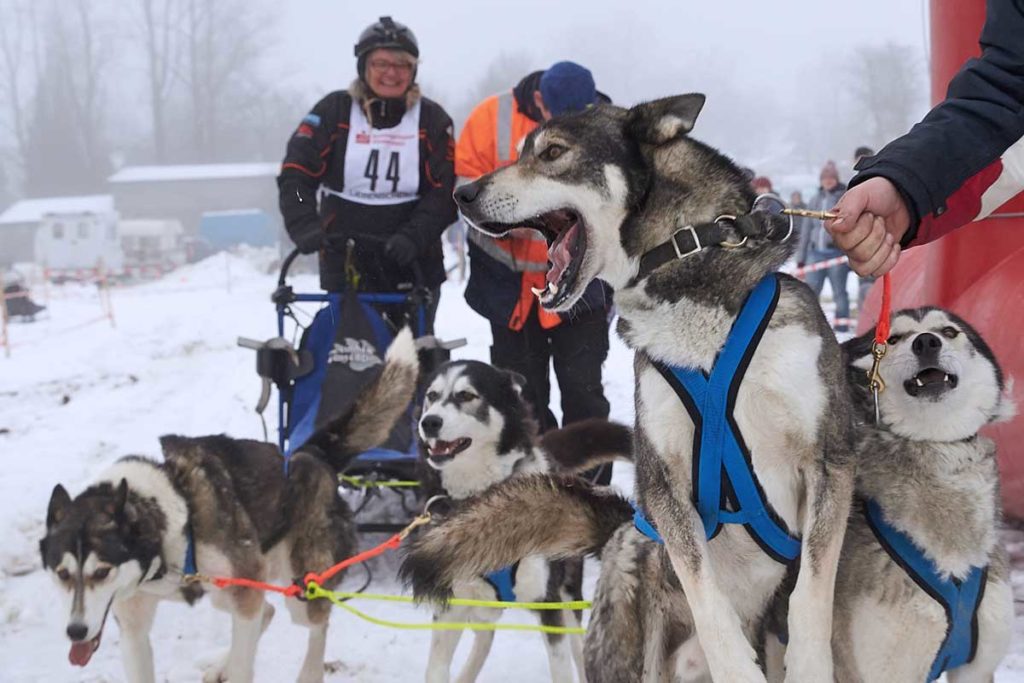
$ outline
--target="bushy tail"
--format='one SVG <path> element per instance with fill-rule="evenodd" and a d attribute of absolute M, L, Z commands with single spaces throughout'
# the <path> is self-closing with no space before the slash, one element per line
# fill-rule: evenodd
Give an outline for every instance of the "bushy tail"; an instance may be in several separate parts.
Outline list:
<path fill-rule="evenodd" d="M 632 461 L 632 430 L 625 425 L 598 418 L 593 418 L 573 423 L 560 429 L 548 431 L 541 438 L 541 446 L 551 459 L 554 466 L 566 473 L 579 473 L 618 459 Z"/>
<path fill-rule="evenodd" d="M 576 477 L 551 475 L 532 475 L 513 478 L 495 486 L 458 509 L 440 524 L 430 527 L 411 543 L 398 575 L 412 588 L 417 599 L 443 602 L 451 596 L 453 584 L 508 566 L 529 555 L 538 555 L 552 559 L 561 559 L 599 552 L 614 531 L 633 516 L 629 502 L 607 487 L 596 487 Z"/>
<path fill-rule="evenodd" d="M 378 377 L 365 387 L 349 409 L 313 434 L 301 449 L 319 449 L 319 455 L 337 472 L 344 470 L 353 457 L 384 442 L 398 419 L 403 415 L 413 398 L 418 372 L 418 358 L 414 340 L 410 328 L 404 328 L 394 339 L 386 352 L 384 366 Z"/>

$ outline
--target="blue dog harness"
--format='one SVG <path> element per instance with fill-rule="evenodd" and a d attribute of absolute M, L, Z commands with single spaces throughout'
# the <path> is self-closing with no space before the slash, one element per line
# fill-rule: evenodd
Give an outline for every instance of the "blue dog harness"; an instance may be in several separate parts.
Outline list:
<path fill-rule="evenodd" d="M 517 599 L 514 588 L 515 584 L 515 577 L 519 563 L 514 564 L 497 571 L 486 574 L 484 578 L 494 589 L 497 595 L 498 600 L 508 602 L 516 602 Z"/>
<path fill-rule="evenodd" d="M 193 576 L 198 573 L 195 555 L 195 548 L 194 535 L 191 523 L 188 523 L 186 527 L 186 534 L 187 540 L 185 557 L 183 571 L 183 575 L 188 576 Z"/>
<path fill-rule="evenodd" d="M 978 622 L 977 613 L 983 597 L 987 576 L 987 568 L 972 567 L 966 578 L 962 580 L 941 577 L 934 563 L 926 557 L 923 550 L 907 535 L 894 527 L 885 520 L 881 508 L 876 501 L 869 500 L 864 503 L 864 513 L 869 527 L 882 547 L 919 587 L 944 608 L 947 620 L 947 631 L 928 675 L 928 681 L 936 681 L 943 672 L 959 667 L 973 660 L 976 652 L 978 636 Z"/>
<path fill-rule="evenodd" d="M 737 394 L 748 366 L 778 302 L 780 291 L 778 275 L 770 274 L 761 280 L 746 300 L 709 375 L 695 369 L 672 367 L 654 361 L 655 366 L 679 397 L 694 423 L 693 473 L 695 505 L 702 520 L 708 541 L 718 534 L 723 524 L 741 524 L 768 555 L 784 565 L 800 555 L 800 540 L 790 533 L 785 524 L 770 506 L 752 468 L 750 453 L 733 415 Z M 653 540 L 662 543 L 662 537 L 635 505 L 634 523 L 637 529 Z"/>

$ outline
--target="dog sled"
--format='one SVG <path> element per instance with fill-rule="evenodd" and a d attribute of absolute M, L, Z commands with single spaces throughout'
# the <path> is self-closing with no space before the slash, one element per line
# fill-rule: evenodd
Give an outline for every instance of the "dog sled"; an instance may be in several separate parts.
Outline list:
<path fill-rule="evenodd" d="M 387 292 L 296 292 L 288 282 L 288 273 L 299 253 L 296 249 L 284 259 L 272 299 L 276 312 L 278 336 L 263 342 L 239 337 L 239 345 L 257 351 L 256 367 L 263 384 L 256 410 L 261 416 L 270 403 L 273 386 L 277 395 L 277 443 L 287 460 L 324 423 L 348 408 L 383 365 L 384 353 L 396 333 L 406 326 L 411 327 L 419 355 L 421 380 L 449 358 L 450 350 L 466 344 L 465 340 L 443 342 L 435 337 L 426 313 L 433 297 L 420 278 L 405 291 Z M 355 513 L 358 530 L 362 533 L 394 533 L 405 527 L 421 508 L 418 445 L 414 420 L 422 394 L 421 386 L 402 419 L 397 422 L 385 444 L 358 455 L 341 475 L 339 482 Z"/>

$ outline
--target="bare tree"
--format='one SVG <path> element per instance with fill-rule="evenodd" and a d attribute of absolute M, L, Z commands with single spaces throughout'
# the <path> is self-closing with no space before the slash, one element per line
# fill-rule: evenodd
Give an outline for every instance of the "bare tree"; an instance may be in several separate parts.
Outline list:
<path fill-rule="evenodd" d="M 226 102 L 235 106 L 231 96 L 242 86 L 251 83 L 265 39 L 262 27 L 269 25 L 258 6 L 254 12 L 253 3 L 242 0 L 189 0 L 184 23 L 185 52 L 187 64 L 181 73 L 189 94 L 192 119 L 192 138 L 196 153 L 200 158 L 211 159 L 219 157 L 222 136 L 229 133 L 230 124 L 234 118 L 225 107 Z"/>
<path fill-rule="evenodd" d="M 871 128 L 867 133 L 876 141 L 883 142 L 905 133 L 919 115 L 924 103 L 920 63 L 910 46 L 889 43 L 879 46 L 860 46 L 853 51 L 848 70 L 848 78 L 853 96 L 858 104 L 863 120 L 870 122 Z"/>
<path fill-rule="evenodd" d="M 26 128 L 26 152 L 24 159 L 27 192 L 34 195 L 71 191 L 82 192 L 100 189 L 109 170 L 109 152 L 104 129 L 106 105 L 101 78 L 109 63 L 110 43 L 99 32 L 101 23 L 92 4 L 87 0 L 76 0 L 73 6 L 70 2 L 52 3 L 46 21 L 46 37 L 41 69 L 32 98 L 32 114 Z"/>
<path fill-rule="evenodd" d="M 139 0 L 142 17 L 142 37 L 146 55 L 154 155 L 157 163 L 166 162 L 168 137 L 166 108 L 172 89 L 174 71 L 178 65 L 181 22 L 184 6 L 182 0 Z"/>
<path fill-rule="evenodd" d="M 40 33 L 38 29 L 37 5 L 29 0 L 4 0 L 0 4 L 3 8 L 4 21 L 0 21 L 0 58 L 2 62 L 2 79 L 0 85 L 1 98 L 7 105 L 9 121 L 6 126 L 14 141 L 19 164 L 23 166 L 29 155 L 28 147 L 29 139 L 28 123 L 33 91 L 40 74 Z"/>

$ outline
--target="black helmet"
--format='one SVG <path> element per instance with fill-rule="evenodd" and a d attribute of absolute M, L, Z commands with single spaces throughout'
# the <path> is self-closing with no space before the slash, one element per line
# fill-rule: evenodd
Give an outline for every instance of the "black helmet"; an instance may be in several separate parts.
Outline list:
<path fill-rule="evenodd" d="M 402 50 L 417 58 L 419 57 L 419 50 L 417 40 L 412 31 L 404 25 L 396 22 L 389 16 L 384 16 L 368 27 L 361 33 L 358 41 L 354 48 L 354 55 L 361 60 L 372 50 L 381 48 Z"/>

